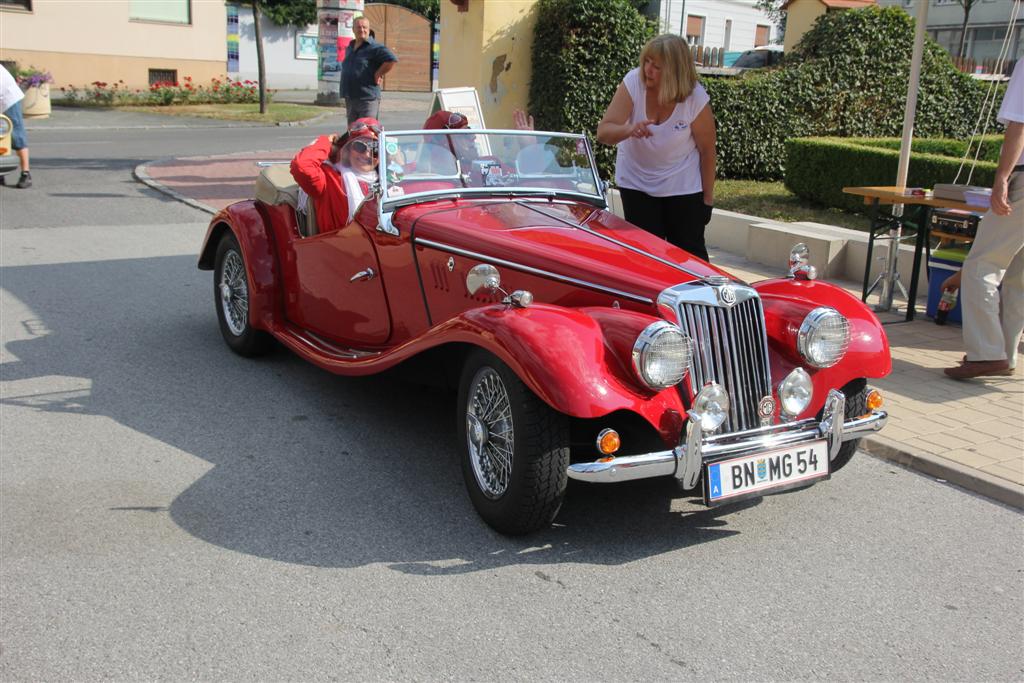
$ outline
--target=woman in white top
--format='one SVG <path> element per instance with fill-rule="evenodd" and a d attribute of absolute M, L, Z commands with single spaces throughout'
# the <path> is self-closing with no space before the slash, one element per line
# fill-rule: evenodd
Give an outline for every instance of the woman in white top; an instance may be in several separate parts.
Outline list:
<path fill-rule="evenodd" d="M 618 146 L 615 179 L 621 194 L 625 216 L 628 221 L 703 259 L 708 259 L 703 232 L 711 217 L 716 169 L 716 130 L 708 94 L 698 82 L 694 60 L 687 44 L 679 35 L 665 34 L 652 39 L 641 52 L 639 68 L 630 71 L 619 86 L 597 130 L 597 138 L 601 143 Z"/>

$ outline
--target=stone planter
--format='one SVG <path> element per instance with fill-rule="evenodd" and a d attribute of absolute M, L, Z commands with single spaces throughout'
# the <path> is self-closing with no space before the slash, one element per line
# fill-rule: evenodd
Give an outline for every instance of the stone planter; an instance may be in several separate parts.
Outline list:
<path fill-rule="evenodd" d="M 22 113 L 25 118 L 48 118 L 51 112 L 50 87 L 47 82 L 38 86 L 31 87 L 26 90 L 22 102 Z"/>

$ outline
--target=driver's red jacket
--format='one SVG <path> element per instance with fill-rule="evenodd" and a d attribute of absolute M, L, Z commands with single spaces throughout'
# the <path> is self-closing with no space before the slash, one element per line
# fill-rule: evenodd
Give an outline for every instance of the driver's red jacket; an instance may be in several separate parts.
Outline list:
<path fill-rule="evenodd" d="M 348 201 L 339 172 L 327 161 L 331 148 L 331 142 L 328 136 L 320 136 L 311 144 L 301 150 L 293 159 L 290 167 L 292 176 L 314 203 L 319 233 L 328 232 L 345 227 L 349 214 Z"/>

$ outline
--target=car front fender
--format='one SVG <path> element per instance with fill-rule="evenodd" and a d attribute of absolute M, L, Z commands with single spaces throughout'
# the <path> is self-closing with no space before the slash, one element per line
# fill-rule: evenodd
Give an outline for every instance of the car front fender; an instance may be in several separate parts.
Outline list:
<path fill-rule="evenodd" d="M 674 388 L 656 392 L 642 386 L 633 374 L 630 357 L 623 357 L 626 337 L 634 341 L 640 330 L 658 318 L 628 311 L 573 309 L 544 304 L 536 304 L 527 308 L 492 306 L 470 310 L 445 324 L 438 332 L 449 341 L 466 342 L 485 348 L 506 363 L 535 394 L 555 410 L 576 418 L 599 418 L 619 410 L 631 411 L 645 418 L 667 443 L 677 442 L 683 428 L 685 411 L 679 392 Z M 605 334 L 612 327 L 617 328 L 617 336 Z"/>
<path fill-rule="evenodd" d="M 217 245 L 227 230 L 233 233 L 242 251 L 251 288 L 249 294 L 249 320 L 254 327 L 270 331 L 275 323 L 279 302 L 278 269 L 274 250 L 267 226 L 267 220 L 254 201 L 242 201 L 219 211 L 211 221 L 199 257 L 198 268 L 202 270 L 214 270 Z"/>
<path fill-rule="evenodd" d="M 773 383 L 777 383 L 796 366 L 804 367 L 811 376 L 815 387 L 815 398 L 806 414 L 813 414 L 821 408 L 829 389 L 841 387 L 856 379 L 886 377 L 891 371 L 892 364 L 889 344 L 885 330 L 872 311 L 854 295 L 834 285 L 825 282 L 776 279 L 754 284 L 763 302 L 768 338 L 773 360 L 772 367 Z M 831 306 L 847 318 L 850 328 L 850 343 L 845 355 L 836 365 L 828 368 L 811 368 L 800 354 L 797 347 L 797 338 L 800 326 L 807 314 L 819 306 Z"/>

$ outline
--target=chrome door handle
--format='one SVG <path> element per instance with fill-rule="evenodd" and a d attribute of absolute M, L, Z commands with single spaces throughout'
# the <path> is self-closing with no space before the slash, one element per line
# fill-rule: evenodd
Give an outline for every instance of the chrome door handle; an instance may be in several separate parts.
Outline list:
<path fill-rule="evenodd" d="M 368 268 L 364 270 L 357 273 L 350 278 L 350 282 L 363 281 L 372 279 L 375 275 L 374 269 Z"/>

